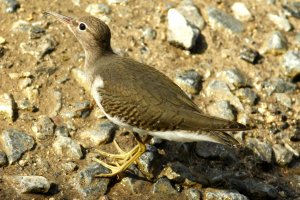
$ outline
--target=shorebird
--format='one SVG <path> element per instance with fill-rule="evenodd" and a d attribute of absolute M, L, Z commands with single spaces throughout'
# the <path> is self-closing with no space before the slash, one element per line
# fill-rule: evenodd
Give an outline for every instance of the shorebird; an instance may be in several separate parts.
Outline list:
<path fill-rule="evenodd" d="M 98 153 L 111 159 L 110 164 L 95 158 L 94 160 L 112 171 L 108 174 L 102 174 L 96 175 L 102 177 L 112 177 L 125 170 L 144 153 L 146 149 L 143 141 L 141 140 L 140 135 L 149 135 L 167 140 L 185 142 L 206 141 L 231 145 L 238 145 L 238 142 L 229 134 L 223 131 L 239 131 L 248 130 L 248 127 L 240 123 L 206 115 L 202 113 L 196 104 L 187 96 L 185 92 L 165 75 L 157 70 L 145 64 L 140 63 L 129 58 L 122 57 L 114 53 L 111 47 L 111 33 L 109 28 L 104 22 L 97 18 L 92 16 L 86 16 L 77 19 L 52 12 L 45 13 L 55 17 L 69 28 L 81 44 L 85 52 L 85 58 L 84 71 L 86 72 L 90 90 L 92 96 L 101 110 L 109 120 L 121 127 L 133 132 L 137 142 L 136 146 L 128 152 L 124 152 L 114 139 L 114 143 L 120 154 L 112 154 L 98 150 Z"/>

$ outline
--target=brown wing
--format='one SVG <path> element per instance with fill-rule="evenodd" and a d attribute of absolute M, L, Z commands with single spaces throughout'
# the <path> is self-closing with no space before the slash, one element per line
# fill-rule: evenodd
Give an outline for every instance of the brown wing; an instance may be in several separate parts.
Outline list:
<path fill-rule="evenodd" d="M 97 69 L 96 74 L 99 74 L 104 80 L 104 88 L 98 90 L 102 98 L 101 104 L 105 110 L 109 115 L 118 117 L 130 125 L 138 127 L 145 130 L 173 130 L 177 129 L 184 130 L 233 130 L 244 130 L 245 126 L 241 124 L 218 118 L 212 117 L 202 114 L 198 107 L 194 103 L 179 87 L 163 74 L 155 69 L 129 59 L 120 57 L 115 57 L 115 59 L 106 60 L 104 59 L 101 60 L 101 68 Z"/>

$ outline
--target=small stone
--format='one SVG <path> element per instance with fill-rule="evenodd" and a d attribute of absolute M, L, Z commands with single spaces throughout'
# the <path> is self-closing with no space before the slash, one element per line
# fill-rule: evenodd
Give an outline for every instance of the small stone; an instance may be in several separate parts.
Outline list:
<path fill-rule="evenodd" d="M 38 40 L 30 40 L 27 42 L 22 42 L 20 45 L 21 50 L 23 54 L 30 54 L 34 56 L 38 59 L 40 59 L 44 57 L 46 55 L 52 52 L 55 48 L 57 44 L 55 40 L 52 38 L 48 36 L 44 36 L 46 37 L 43 37 Z"/>
<path fill-rule="evenodd" d="M 298 19 L 300 19 L 300 3 L 298 2 L 285 2 L 287 3 L 282 6 L 284 8 L 285 12 L 286 12 L 290 15 Z"/>
<path fill-rule="evenodd" d="M 110 9 L 108 5 L 102 3 L 98 4 L 99 3 L 92 3 L 94 4 L 90 4 L 86 7 L 85 12 L 86 12 L 94 16 L 97 16 L 99 14 L 108 14 L 110 13 Z"/>
<path fill-rule="evenodd" d="M 261 48 L 260 51 L 261 54 L 269 54 L 278 55 L 283 53 L 287 50 L 288 46 L 287 40 L 285 36 L 280 32 L 278 31 L 274 31 L 276 32 L 273 32 L 268 35 Z"/>
<path fill-rule="evenodd" d="M 81 144 L 86 148 L 95 147 L 105 143 L 109 141 L 112 137 L 117 128 L 118 127 L 114 124 L 108 121 L 103 121 L 105 122 L 102 122 L 96 127 L 95 128 L 86 130 L 80 133 L 79 136 L 81 140 Z"/>
<path fill-rule="evenodd" d="M 273 153 L 272 148 L 269 144 L 262 142 L 261 142 L 257 139 L 253 138 L 249 138 L 246 142 L 246 146 L 251 149 L 257 155 L 259 159 L 265 162 L 270 163 L 272 162 L 272 155 Z"/>
<path fill-rule="evenodd" d="M 4 38 L 0 36 L 0 44 L 5 44 L 6 42 L 5 38 Z"/>
<path fill-rule="evenodd" d="M 18 21 L 13 23 L 12 28 L 11 28 L 13 32 L 28 32 L 30 30 L 31 26 L 32 25 L 28 22 L 23 20 L 18 20 Z"/>
<path fill-rule="evenodd" d="M 187 70 L 183 72 L 179 73 L 178 72 L 175 79 L 175 83 L 180 87 L 186 92 L 192 94 L 198 94 L 200 90 L 202 78 L 195 70 L 191 69 L 192 70 Z"/>
<path fill-rule="evenodd" d="M 283 93 L 275 93 L 275 97 L 277 101 L 278 102 L 283 105 L 289 108 L 293 107 L 292 106 L 292 102 L 291 99 L 287 94 Z"/>
<path fill-rule="evenodd" d="M 80 6 L 80 0 L 72 0 L 72 3 L 76 6 Z"/>
<path fill-rule="evenodd" d="M 1 136 L 2 143 L 3 147 L 8 159 L 9 163 L 10 164 L 11 164 L 20 159 L 23 154 L 28 151 L 32 149 L 35 143 L 32 137 L 23 132 L 13 129 L 6 129 L 8 130 L 4 130 Z"/>
<path fill-rule="evenodd" d="M 7 6 L 5 11 L 8 13 L 13 13 L 17 11 L 20 7 L 20 3 L 16 0 L 3 0 L 6 4 Z"/>
<path fill-rule="evenodd" d="M 164 178 L 160 178 L 154 183 L 153 188 L 153 193 L 156 194 L 176 194 L 177 192 L 173 187 L 170 182 L 167 178 L 163 177 Z"/>
<path fill-rule="evenodd" d="M 239 70 L 235 69 L 229 69 L 217 73 L 216 77 L 225 82 L 232 90 L 243 86 L 246 86 L 246 82 L 245 78 Z"/>
<path fill-rule="evenodd" d="M 42 115 L 43 116 L 39 116 L 37 121 L 35 122 L 34 123 L 32 127 L 33 132 L 34 132 L 37 139 L 41 139 L 42 140 L 54 135 L 55 124 L 53 122 L 49 117 Z"/>
<path fill-rule="evenodd" d="M 265 82 L 262 83 L 263 88 L 267 91 L 267 93 L 269 96 L 274 93 L 282 93 L 291 92 L 295 90 L 296 89 L 296 85 L 292 83 L 286 82 L 285 80 L 278 78 L 274 78 L 269 81 Z"/>
<path fill-rule="evenodd" d="M 149 39 L 153 40 L 155 39 L 157 34 L 155 30 L 156 29 L 154 29 L 150 27 L 147 27 L 143 29 L 142 33 L 145 38 L 145 39 Z"/>
<path fill-rule="evenodd" d="M 73 162 L 66 162 L 68 163 L 64 163 L 63 162 L 62 167 L 64 170 L 65 171 L 68 173 L 70 173 L 76 170 L 76 168 L 78 168 L 77 164 Z"/>
<path fill-rule="evenodd" d="M 134 194 L 140 194 L 140 191 L 143 191 L 147 185 L 148 183 L 147 182 L 140 179 L 133 178 L 129 177 L 123 177 L 121 181 L 121 185 L 126 188 L 127 191 L 129 191 Z"/>
<path fill-rule="evenodd" d="M 291 136 L 290 140 L 294 142 L 299 142 L 300 140 L 300 128 L 296 128 L 296 130 L 294 132 L 293 136 Z"/>
<path fill-rule="evenodd" d="M 72 74 L 75 79 L 79 84 L 80 85 L 88 92 L 90 92 L 90 85 L 89 81 L 88 76 L 84 71 L 78 68 L 73 68 L 71 71 Z"/>
<path fill-rule="evenodd" d="M 281 165 L 282 166 L 289 164 L 292 160 L 293 158 L 293 154 L 294 156 L 293 152 L 290 151 L 283 146 L 279 144 L 275 144 L 273 147 L 274 152 L 277 164 Z"/>
<path fill-rule="evenodd" d="M 99 197 L 103 195 L 107 192 L 109 183 L 110 183 L 110 179 L 108 178 L 104 178 L 94 177 L 98 174 L 105 174 L 110 172 L 105 168 L 97 163 L 97 164 L 94 163 L 81 170 L 72 181 L 73 184 L 75 184 L 75 188 L 84 199 L 99 199 Z"/>
<path fill-rule="evenodd" d="M 221 101 L 217 101 L 211 104 L 207 107 L 208 113 L 212 116 L 219 117 L 225 119 L 230 120 L 232 121 L 236 119 L 236 115 L 234 113 L 234 109 L 232 105 L 227 101 L 223 100 L 219 100 Z"/>
<path fill-rule="evenodd" d="M 300 74 L 300 51 L 289 51 L 283 55 L 283 60 L 282 64 L 284 71 L 284 72 L 287 76 L 294 77 L 295 77 Z"/>
<path fill-rule="evenodd" d="M 168 41 L 172 44 L 178 45 L 188 50 L 193 48 L 195 46 L 197 38 L 199 37 L 199 30 L 195 28 L 190 25 L 185 17 L 177 10 L 173 8 L 168 10 L 167 18 L 168 22 Z"/>
<path fill-rule="evenodd" d="M 209 19 L 209 22 L 212 27 L 212 28 L 216 29 L 221 27 L 226 29 L 233 33 L 242 33 L 244 30 L 243 24 L 238 20 L 233 17 L 222 11 L 212 7 L 208 7 L 207 10 L 208 15 Z"/>
<path fill-rule="evenodd" d="M 2 114 L 5 119 L 10 119 L 8 120 L 14 121 L 16 117 L 17 113 L 17 106 L 12 95 L 7 93 L 3 93 L 5 94 L 0 95 L 0 115 Z"/>
<path fill-rule="evenodd" d="M 29 35 L 30 33 L 30 39 L 38 39 L 42 37 L 44 34 L 45 36 L 46 31 L 45 29 L 39 26 L 32 26 L 30 29 Z"/>
<path fill-rule="evenodd" d="M 18 86 L 19 84 L 19 88 L 22 90 L 27 87 L 30 86 L 31 86 L 32 82 L 33 82 L 31 78 L 24 78 L 20 80 Z"/>
<path fill-rule="evenodd" d="M 185 194 L 187 198 L 187 200 L 199 200 L 201 199 L 201 195 L 200 191 L 196 190 L 198 189 L 192 188 L 190 188 L 186 190 Z"/>
<path fill-rule="evenodd" d="M 236 96 L 238 96 L 242 101 L 247 103 L 251 105 L 253 105 L 257 102 L 256 101 L 258 98 L 257 94 L 251 89 L 249 88 L 241 88 L 236 91 Z"/>
<path fill-rule="evenodd" d="M 28 98 L 30 102 L 34 103 L 38 101 L 39 91 L 39 86 L 30 86 L 28 87 L 27 87 L 23 90 L 27 98 L 27 100 Z"/>
<path fill-rule="evenodd" d="M 240 2 L 236 2 L 231 6 L 231 10 L 232 10 L 234 15 L 236 19 L 243 21 L 250 21 L 252 19 L 252 15 L 251 13 L 244 3 Z"/>
<path fill-rule="evenodd" d="M 58 136 L 60 137 L 57 137 L 53 144 L 53 148 L 54 148 L 56 154 L 65 158 L 69 160 L 77 160 L 82 158 L 83 156 L 83 154 L 80 145 L 75 142 L 75 141 L 68 137 Z"/>
<path fill-rule="evenodd" d="M 65 137 L 69 137 L 69 129 L 65 126 L 58 126 L 55 130 L 55 136 L 57 137 L 61 136 Z"/>
<path fill-rule="evenodd" d="M 148 178 L 153 178 L 153 174 L 151 172 L 153 162 L 154 162 L 158 155 L 158 152 L 156 147 L 149 145 L 147 145 L 146 153 L 145 151 L 139 158 L 139 163 L 138 161 L 139 168 L 142 172 L 143 174 L 147 175 Z"/>
<path fill-rule="evenodd" d="M 50 188 L 50 184 L 48 180 L 45 177 L 41 176 L 4 176 L 5 179 L 11 184 L 13 188 L 15 188 L 18 193 L 46 193 L 48 192 Z"/>
<path fill-rule="evenodd" d="M 58 90 L 55 89 L 52 93 L 53 95 L 54 101 L 55 103 L 54 108 L 53 108 L 51 113 L 50 116 L 53 117 L 57 116 L 62 107 L 62 92 Z"/>
<path fill-rule="evenodd" d="M 291 30 L 292 30 L 292 26 L 289 22 L 287 18 L 283 15 L 275 15 L 270 13 L 267 15 L 268 17 L 278 28 L 287 32 Z"/>
<path fill-rule="evenodd" d="M 89 101 L 82 101 L 84 102 L 79 102 L 75 103 L 75 105 L 70 109 L 69 109 L 62 113 L 63 116 L 67 118 L 85 118 L 89 116 L 92 110 L 91 102 Z"/>
<path fill-rule="evenodd" d="M 223 190 L 211 188 L 206 188 L 202 194 L 203 195 L 202 198 L 206 200 L 224 200 L 222 199 L 231 200 L 247 200 L 249 199 L 245 196 L 241 194 L 234 190 Z"/>
<path fill-rule="evenodd" d="M 7 165 L 7 161 L 8 163 L 7 158 L 7 157 L 5 153 L 1 151 L 0 152 L 0 167 L 2 167 L 6 165 Z"/>
<path fill-rule="evenodd" d="M 258 51 L 251 49 L 252 48 L 243 47 L 241 50 L 240 54 L 240 58 L 248 62 L 248 63 L 255 64 L 259 63 L 261 59 L 261 56 Z"/>
<path fill-rule="evenodd" d="M 114 4 L 123 4 L 128 2 L 128 0 L 107 0 L 107 1 L 109 5 Z"/>
<path fill-rule="evenodd" d="M 190 24 L 194 26 L 200 30 L 201 30 L 204 28 L 205 24 L 204 20 L 200 13 L 199 9 L 195 6 L 192 0 L 183 0 L 179 5 L 177 8 L 177 9 L 184 17 L 188 22 Z"/>

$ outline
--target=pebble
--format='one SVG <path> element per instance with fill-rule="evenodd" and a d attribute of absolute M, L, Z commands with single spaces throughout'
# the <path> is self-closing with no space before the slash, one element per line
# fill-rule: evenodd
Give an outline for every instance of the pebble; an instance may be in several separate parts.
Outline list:
<path fill-rule="evenodd" d="M 245 30 L 244 29 L 243 23 L 233 17 L 222 11 L 212 7 L 208 7 L 207 10 L 209 21 L 209 22 L 213 29 L 224 28 L 227 30 L 228 30 L 233 33 L 241 33 Z"/>
<path fill-rule="evenodd" d="M 244 3 L 240 2 L 236 2 L 231 6 L 231 10 L 232 10 L 234 15 L 236 19 L 243 21 L 249 21 L 253 19 L 251 12 L 249 10 Z"/>
<path fill-rule="evenodd" d="M 41 27 L 36 25 L 37 26 L 32 26 L 29 31 L 29 38 L 32 39 L 38 39 L 42 37 L 44 34 L 45 36 L 46 31 L 45 29 Z"/>
<path fill-rule="evenodd" d="M 300 51 L 291 51 L 293 50 L 286 52 L 283 56 L 283 60 L 282 64 L 284 71 L 285 74 L 290 77 L 295 77 L 300 74 Z"/>
<path fill-rule="evenodd" d="M 111 11 L 108 5 L 102 3 L 98 4 L 99 3 L 92 3 L 94 4 L 90 4 L 86 7 L 85 12 L 86 12 L 94 16 L 97 16 L 99 14 L 109 14 Z"/>
<path fill-rule="evenodd" d="M 254 138 L 248 138 L 246 142 L 246 146 L 252 150 L 257 156 L 260 160 L 268 163 L 272 163 L 272 156 L 273 154 L 272 147 L 268 144 L 264 142 L 260 142 L 258 139 Z"/>
<path fill-rule="evenodd" d="M 54 134 L 55 125 L 51 119 L 47 116 L 44 115 L 40 116 L 39 116 L 36 122 L 34 122 L 32 126 L 32 130 L 34 133 L 36 138 L 41 140 L 46 139 L 50 136 L 53 136 Z"/>
<path fill-rule="evenodd" d="M 128 0 L 107 0 L 107 2 L 109 5 L 116 4 L 123 4 L 128 2 Z"/>
<path fill-rule="evenodd" d="M 287 94 L 283 93 L 275 93 L 275 97 L 277 101 L 278 102 L 283 105 L 289 108 L 293 107 L 292 106 L 292 102 L 291 99 Z"/>
<path fill-rule="evenodd" d="M 220 100 L 225 100 L 229 101 L 231 105 L 232 105 L 237 109 L 243 112 L 244 108 L 240 101 L 238 97 L 234 96 L 231 92 L 229 88 L 225 82 L 217 80 L 211 80 L 208 84 L 205 89 L 205 92 L 207 96 L 214 99 L 215 101 Z"/>
<path fill-rule="evenodd" d="M 6 42 L 5 38 L 4 38 L 0 36 L 0 44 L 5 44 Z"/>
<path fill-rule="evenodd" d="M 15 13 L 20 7 L 20 3 L 16 0 L 2 0 L 6 3 L 6 7 L 5 11 L 8 13 Z"/>
<path fill-rule="evenodd" d="M 3 93 L 5 94 L 0 95 L 0 115 L 3 115 L 4 118 L 13 121 L 16 119 L 17 113 L 17 105 L 12 95 L 8 93 Z"/>
<path fill-rule="evenodd" d="M 254 64 L 256 64 L 260 62 L 262 57 L 259 53 L 259 52 L 253 49 L 245 47 L 243 47 L 240 52 L 240 58 L 244 60 L 249 63 Z"/>
<path fill-rule="evenodd" d="M 15 22 L 14 22 L 11 29 L 14 32 L 28 32 L 30 30 L 31 26 L 32 25 L 28 22 L 24 20 L 19 20 Z"/>
<path fill-rule="evenodd" d="M 233 106 L 227 101 L 225 100 L 220 100 L 211 104 L 207 107 L 208 113 L 212 116 L 219 117 L 225 119 L 230 120 L 232 121 L 236 119 L 236 115 L 235 115 Z"/>
<path fill-rule="evenodd" d="M 18 84 L 18 85 L 20 89 L 21 90 L 22 90 L 27 87 L 30 86 L 31 86 L 31 85 L 33 81 L 31 78 L 24 78 L 20 80 Z"/>
<path fill-rule="evenodd" d="M 32 112 L 34 112 L 38 111 L 38 109 L 35 105 L 31 105 L 33 104 L 26 98 L 22 99 L 19 103 L 18 101 L 18 107 L 20 110 L 24 110 Z"/>
<path fill-rule="evenodd" d="M 190 188 L 186 190 L 185 193 L 187 200 L 199 200 L 201 199 L 201 195 L 200 191 L 196 190 L 198 189 L 192 188 Z"/>
<path fill-rule="evenodd" d="M 240 87 L 246 86 L 246 80 L 242 73 L 237 69 L 229 69 L 217 73 L 216 77 L 220 80 L 224 81 L 229 87 L 232 90 L 236 89 Z"/>
<path fill-rule="evenodd" d="M 39 98 L 38 99 L 39 95 L 39 86 L 35 85 L 27 87 L 23 90 L 23 91 L 27 98 L 27 100 L 28 98 L 30 102 L 33 103 L 37 102 Z"/>
<path fill-rule="evenodd" d="M 201 30 L 204 28 L 205 24 L 205 22 L 199 11 L 199 10 L 194 4 L 192 0 L 182 0 L 177 8 L 177 9 L 184 17 L 188 22 L 189 23 L 194 26 L 200 30 Z"/>
<path fill-rule="evenodd" d="M 154 162 L 158 155 L 158 151 L 156 147 L 149 145 L 147 145 L 146 153 L 145 151 L 139 158 L 138 164 L 139 168 L 142 172 L 145 175 L 149 178 L 153 178 L 153 174 L 151 173 L 152 167 L 153 162 Z"/>
<path fill-rule="evenodd" d="M 177 194 L 177 192 L 173 187 L 168 179 L 164 177 L 160 178 L 153 184 L 153 193 L 156 194 Z"/>
<path fill-rule="evenodd" d="M 293 152 L 289 151 L 285 146 L 279 144 L 275 144 L 273 147 L 274 152 L 276 161 L 276 163 L 280 165 L 281 166 L 283 166 L 289 164 L 293 159 L 293 154 L 294 156 Z"/>
<path fill-rule="evenodd" d="M 269 20 L 270 20 L 280 29 L 286 31 L 284 32 L 288 32 L 288 31 L 292 30 L 292 26 L 289 22 L 287 18 L 283 15 L 277 15 L 269 13 L 267 16 L 268 16 Z"/>
<path fill-rule="evenodd" d="M 55 136 L 57 137 L 61 136 L 65 137 L 69 137 L 69 130 L 66 126 L 62 125 L 60 126 L 58 126 L 55 130 Z"/>
<path fill-rule="evenodd" d="M 285 12 L 294 17 L 298 19 L 300 19 L 300 6 L 299 2 L 287 2 L 283 5 L 282 6 Z"/>
<path fill-rule="evenodd" d="M 84 101 L 82 102 L 76 102 L 74 106 L 73 106 L 69 109 L 68 109 L 63 112 L 62 113 L 63 116 L 67 118 L 85 118 L 89 116 L 92 110 L 91 102 L 89 101 Z"/>
<path fill-rule="evenodd" d="M 57 137 L 53 144 L 53 148 L 54 148 L 56 154 L 68 160 L 77 160 L 82 158 L 83 156 L 82 149 L 81 151 L 81 146 L 76 142 L 70 138 L 68 137 L 58 136 L 60 137 Z"/>
<path fill-rule="evenodd" d="M 72 0 L 72 3 L 76 6 L 80 6 L 80 0 Z"/>
<path fill-rule="evenodd" d="M 256 102 L 258 98 L 257 94 L 251 89 L 249 88 L 241 88 L 236 91 L 236 96 L 238 96 L 242 101 L 251 105 L 254 105 Z"/>
<path fill-rule="evenodd" d="M 5 153 L 5 152 L 0 151 L 0 167 L 2 167 L 6 165 L 7 165 L 7 161 L 8 163 L 7 158 L 7 157 Z"/>
<path fill-rule="evenodd" d="M 77 164 L 73 162 L 67 162 L 65 163 L 64 164 L 63 162 L 62 167 L 65 172 L 70 173 L 74 171 L 78 168 Z"/>
<path fill-rule="evenodd" d="M 74 184 L 75 188 L 84 199 L 92 200 L 93 199 L 99 199 L 99 197 L 105 194 L 106 194 L 110 180 L 109 178 L 102 178 L 94 177 L 98 174 L 102 174 L 109 173 L 109 171 L 98 163 L 93 163 L 83 169 L 76 175 L 72 181 L 73 185 Z"/>
<path fill-rule="evenodd" d="M 296 89 L 296 85 L 292 83 L 287 82 L 284 80 L 280 78 L 274 78 L 269 81 L 263 82 L 262 85 L 263 87 L 266 91 L 269 96 L 274 93 L 282 93 L 291 92 L 295 90 Z"/>
<path fill-rule="evenodd" d="M 202 198 L 205 200 L 224 200 L 222 199 L 231 200 L 247 200 L 249 199 L 245 196 L 241 194 L 237 191 L 233 190 L 225 190 L 210 188 L 206 188 L 202 194 Z"/>
<path fill-rule="evenodd" d="M 190 94 L 198 94 L 200 90 L 201 86 L 202 78 L 199 74 L 199 73 L 192 69 L 188 70 L 186 70 L 182 72 L 177 73 L 177 74 L 175 78 L 175 83 L 182 89 L 186 92 Z"/>
<path fill-rule="evenodd" d="M 79 133 L 80 142 L 85 148 L 89 148 L 98 146 L 101 144 L 107 143 L 110 140 L 117 129 L 117 126 L 109 121 L 104 121 L 99 124 L 95 128 L 86 130 Z"/>
<path fill-rule="evenodd" d="M 50 184 L 48 180 L 45 177 L 41 176 L 4 176 L 4 179 L 7 180 L 18 193 L 46 193 L 48 192 L 50 188 Z"/>
<path fill-rule="evenodd" d="M 149 39 L 153 40 L 155 39 L 157 35 L 156 30 L 150 27 L 145 27 L 142 31 L 142 33 L 145 39 Z"/>
<path fill-rule="evenodd" d="M 59 90 L 55 90 L 57 89 L 53 90 L 52 94 L 54 99 L 55 104 L 50 115 L 52 117 L 53 117 L 57 116 L 59 112 L 62 108 L 62 92 Z"/>
<path fill-rule="evenodd" d="M 283 53 L 286 52 L 286 51 L 288 47 L 288 43 L 286 37 L 281 32 L 277 31 L 270 33 L 264 41 L 264 42 L 260 50 L 260 53 L 263 54 L 267 54 L 278 55 Z"/>
<path fill-rule="evenodd" d="M 168 41 L 172 44 L 178 45 L 188 50 L 193 48 L 195 46 L 197 38 L 199 37 L 199 30 L 190 25 L 185 17 L 177 10 L 173 8 L 168 10 L 167 18 L 168 22 L 168 31 L 167 33 Z"/>
<path fill-rule="evenodd" d="M 144 191 L 147 186 L 147 184 L 151 185 L 145 181 L 142 181 L 144 180 L 128 177 L 123 177 L 121 181 L 121 185 L 126 188 L 127 191 L 129 191 L 134 194 L 140 194 L 141 191 Z"/>
<path fill-rule="evenodd" d="M 29 40 L 28 42 L 24 42 L 20 43 L 20 48 L 22 53 L 24 54 L 28 54 L 32 55 L 38 59 L 40 59 L 44 57 L 46 55 L 50 53 L 54 50 L 57 45 L 56 41 L 51 37 L 46 35 L 46 36 L 41 38 L 37 40 Z"/>
<path fill-rule="evenodd" d="M 32 149 L 35 143 L 34 139 L 30 136 L 23 132 L 19 131 L 15 129 L 6 129 L 8 130 L 4 130 L 1 136 L 1 137 L 3 148 L 7 156 L 9 163 L 10 164 L 11 164 L 19 160 L 24 153 Z"/>

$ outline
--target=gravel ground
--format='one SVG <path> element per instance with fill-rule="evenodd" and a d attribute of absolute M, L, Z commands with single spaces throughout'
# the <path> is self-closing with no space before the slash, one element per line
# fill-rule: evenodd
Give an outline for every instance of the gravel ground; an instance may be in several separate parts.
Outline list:
<path fill-rule="evenodd" d="M 300 2 L 290 1 L 262 0 L 258 1 L 242 0 L 238 2 L 230 0 L 209 1 L 205 0 L 184 1 L 174 0 L 167 1 L 107 0 L 97 1 L 71 0 L 65 1 L 1 0 L 0 5 L 0 165 L 0 199 L 190 199 L 300 199 L 300 49 Z M 243 144 L 241 148 L 233 149 L 222 145 L 203 142 L 186 144 L 152 139 L 142 157 L 123 174 L 113 178 L 94 178 L 94 174 L 107 173 L 107 169 L 91 160 L 97 155 L 96 148 L 112 152 L 116 151 L 111 143 L 114 136 L 124 150 L 129 150 L 135 143 L 133 136 L 108 121 L 97 107 L 86 89 L 83 76 L 84 52 L 74 36 L 61 24 L 52 17 L 43 15 L 43 11 L 52 11 L 75 17 L 93 15 L 108 23 L 112 32 L 112 46 L 115 52 L 153 66 L 168 76 L 184 90 L 205 113 L 253 126 L 255 130 L 232 134 Z"/>

